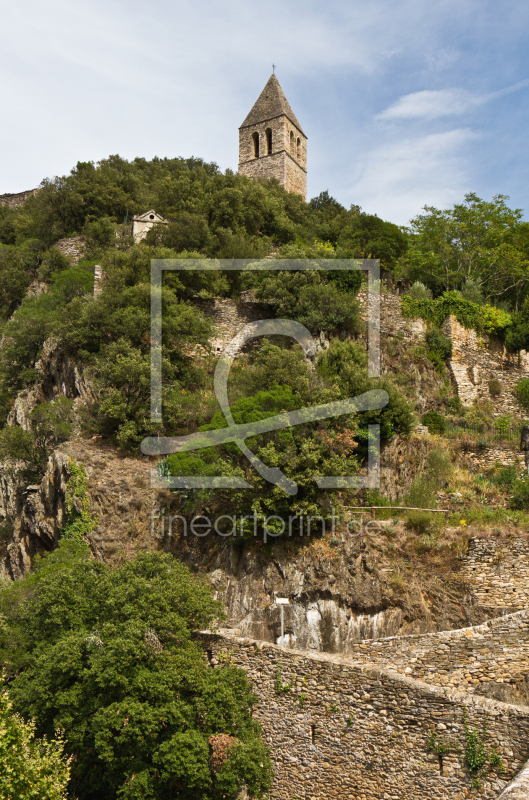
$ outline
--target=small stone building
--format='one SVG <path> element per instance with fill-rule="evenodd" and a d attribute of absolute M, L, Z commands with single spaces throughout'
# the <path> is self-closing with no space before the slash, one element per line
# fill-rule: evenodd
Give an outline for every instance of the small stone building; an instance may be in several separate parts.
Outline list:
<path fill-rule="evenodd" d="M 307 184 L 307 139 L 283 92 L 276 75 L 272 74 L 256 102 L 239 129 L 239 173 L 254 178 L 276 178 L 288 191 L 298 193 L 306 200 Z"/>
<path fill-rule="evenodd" d="M 138 216 L 133 217 L 133 226 L 132 231 L 134 242 L 137 243 L 146 237 L 148 232 L 156 225 L 167 224 L 167 221 L 152 209 L 151 209 Z"/>

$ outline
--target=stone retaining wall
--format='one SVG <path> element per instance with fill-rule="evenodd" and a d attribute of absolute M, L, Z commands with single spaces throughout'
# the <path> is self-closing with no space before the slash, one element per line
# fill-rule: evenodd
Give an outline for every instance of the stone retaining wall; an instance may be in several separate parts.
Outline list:
<path fill-rule="evenodd" d="M 427 329 L 426 323 L 420 319 L 410 319 L 403 316 L 401 309 L 400 296 L 393 294 L 380 294 L 380 329 L 381 339 L 384 335 L 389 336 L 398 336 L 409 342 L 413 342 L 417 343 L 422 340 Z M 365 290 L 360 290 L 357 296 L 362 308 L 362 315 L 365 316 L 368 302 L 368 292 Z"/>
<path fill-rule="evenodd" d="M 432 730 L 464 749 L 463 708 L 467 709 L 469 724 L 481 731 L 488 714 L 487 747 L 495 746 L 503 759 L 505 771 L 501 779 L 494 773 L 484 781 L 481 796 L 487 800 L 497 797 L 526 762 L 529 754 L 529 710 L 469 694 L 432 686 L 389 670 L 354 661 L 349 657 L 287 650 L 272 644 L 220 634 L 202 633 L 199 637 L 211 665 L 233 664 L 245 669 L 259 698 L 254 714 L 262 725 L 265 739 L 271 748 L 276 775 L 270 796 L 274 800 L 342 800 L 347 797 L 362 800 L 460 800 L 471 796 L 471 777 L 464 764 L 464 753 L 452 752 L 441 759 L 427 750 L 427 735 Z M 278 679 L 283 688 L 293 681 L 291 690 L 277 694 Z"/>
<path fill-rule="evenodd" d="M 351 654 L 438 686 L 448 686 L 472 693 L 481 690 L 485 684 L 508 684 L 522 687 L 524 691 L 529 677 L 529 612 L 525 610 L 486 622 L 478 626 L 458 630 L 366 641 L 358 644 Z"/>
<path fill-rule="evenodd" d="M 495 537 L 485 538 L 475 537 L 470 540 L 469 551 L 461 574 L 468 582 L 476 599 L 481 605 L 493 608 L 515 610 L 529 607 L 529 541 L 524 538 L 503 538 Z"/>

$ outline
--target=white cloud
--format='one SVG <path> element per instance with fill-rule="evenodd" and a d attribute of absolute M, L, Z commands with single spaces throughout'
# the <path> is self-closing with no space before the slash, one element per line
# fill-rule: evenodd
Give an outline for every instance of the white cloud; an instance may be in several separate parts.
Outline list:
<path fill-rule="evenodd" d="M 347 192 L 369 213 L 375 213 L 398 224 L 406 224 L 425 204 L 444 207 L 460 199 L 469 188 L 468 166 L 465 157 L 465 147 L 478 136 L 469 128 L 459 128 L 447 132 L 385 144 L 374 149 L 363 158 L 360 167 L 360 176 L 354 185 Z"/>
<path fill-rule="evenodd" d="M 507 95 L 525 88 L 529 85 L 529 78 L 506 88 L 483 95 L 473 94 L 463 89 L 457 89 L 425 90 L 411 93 L 403 96 L 375 117 L 377 120 L 388 121 L 400 119 L 418 119 L 429 120 L 447 116 L 457 116 L 468 112 L 494 99 Z"/>
<path fill-rule="evenodd" d="M 485 101 L 473 95 L 469 92 L 459 89 L 443 89 L 441 90 L 424 90 L 405 95 L 375 117 L 379 120 L 414 119 L 433 119 L 445 116 L 462 114 Z"/>

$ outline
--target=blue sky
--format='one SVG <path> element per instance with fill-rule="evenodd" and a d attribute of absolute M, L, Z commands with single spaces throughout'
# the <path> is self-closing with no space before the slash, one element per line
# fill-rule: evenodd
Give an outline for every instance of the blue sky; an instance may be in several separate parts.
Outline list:
<path fill-rule="evenodd" d="M 291 105 L 308 137 L 308 197 L 326 189 L 345 206 L 354 205 L 403 225 L 426 204 L 447 208 L 472 191 L 487 199 L 498 193 L 509 195 L 511 206 L 524 208 L 529 219 L 529 3 L 518 0 L 435 0 L 338 0 L 294 2 L 287 0 L 198 0 L 194 1 L 86 0 L 82 2 L 21 0 L 3 6 L 0 34 L 0 194 L 36 187 L 44 177 L 65 174 L 79 161 L 96 160 L 117 153 L 126 158 L 196 155 L 235 171 L 238 159 L 238 128 L 270 76 L 272 62 Z"/>

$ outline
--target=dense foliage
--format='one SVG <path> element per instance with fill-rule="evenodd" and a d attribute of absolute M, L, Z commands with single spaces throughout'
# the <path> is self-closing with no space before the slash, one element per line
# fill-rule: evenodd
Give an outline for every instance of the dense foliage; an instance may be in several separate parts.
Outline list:
<path fill-rule="evenodd" d="M 458 291 L 446 291 L 436 299 L 416 299 L 408 295 L 403 296 L 401 302 L 402 311 L 405 316 L 413 318 L 419 317 L 439 326 L 452 313 L 463 326 L 479 331 L 502 336 L 511 324 L 511 315 L 496 307 L 489 305 L 480 305 L 465 299 Z"/>
<path fill-rule="evenodd" d="M 5 621 L 1 631 L 0 648 L 9 671 L 9 693 L 17 711 L 35 719 L 37 734 L 52 736 L 58 727 L 65 731 L 68 752 L 73 755 L 69 791 L 80 800 L 190 798 L 197 800 L 234 797 L 244 783 L 253 797 L 263 797 L 270 783 L 270 761 L 250 712 L 256 700 L 243 671 L 228 665 L 212 669 L 207 666 L 203 651 L 192 639 L 192 630 L 208 626 L 220 612 L 220 605 L 212 599 L 210 589 L 192 580 L 186 568 L 170 556 L 146 552 L 114 570 L 90 558 L 87 546 L 70 541 L 36 564 L 34 572 L 0 593 L 0 606 Z M 210 767 L 210 738 L 219 734 L 232 736 L 226 759 L 215 772 Z"/>
<path fill-rule="evenodd" d="M 529 291 L 529 223 L 523 221 L 521 209 L 512 210 L 506 204 L 507 196 L 498 195 L 489 203 L 472 194 L 465 195 L 465 202 L 445 211 L 426 206 L 423 214 L 411 220 L 409 246 L 403 273 L 409 282 L 420 281 L 432 290 L 435 295 L 461 289 L 466 285 L 467 299 L 476 300 L 476 289 L 486 301 L 507 300 L 516 311 Z"/>
<path fill-rule="evenodd" d="M 328 348 L 319 355 L 314 372 L 298 346 L 289 349 L 267 342 L 254 356 L 244 359 L 240 368 L 233 368 L 230 383 L 231 409 L 234 420 L 239 424 L 257 421 L 280 413 L 358 396 L 371 389 L 380 388 L 388 392 L 390 403 L 383 409 L 301 424 L 248 439 L 247 446 L 268 466 L 278 468 L 297 485 L 297 493 L 292 497 L 259 476 L 239 449 L 234 445 L 169 456 L 165 462 L 171 475 L 223 475 L 244 477 L 254 488 L 229 494 L 240 514 L 255 513 L 261 518 L 273 513 L 285 519 L 290 514 L 322 514 L 318 489 L 313 476 L 343 476 L 355 474 L 367 452 L 368 442 L 367 425 L 380 423 L 382 439 L 390 438 L 394 433 L 409 434 L 413 426 L 414 416 L 411 406 L 390 378 L 374 379 L 368 377 L 366 348 L 358 342 L 332 339 Z M 207 491 L 188 491 L 185 511 L 197 513 L 210 503 Z M 210 430 L 225 427 L 226 422 L 221 412 L 217 412 L 209 424 L 202 426 L 199 430 Z M 245 531 L 252 536 L 253 524 L 248 520 Z M 217 499 L 222 504 L 222 493 L 219 489 Z"/>
<path fill-rule="evenodd" d="M 64 745 L 60 736 L 49 740 L 45 737 L 41 739 L 35 738 L 35 722 L 25 722 L 13 709 L 13 705 L 5 689 L 0 688 L 0 796 L 6 800 L 63 800 L 66 796 L 66 791 L 70 770 L 70 761 L 63 756 Z"/>

